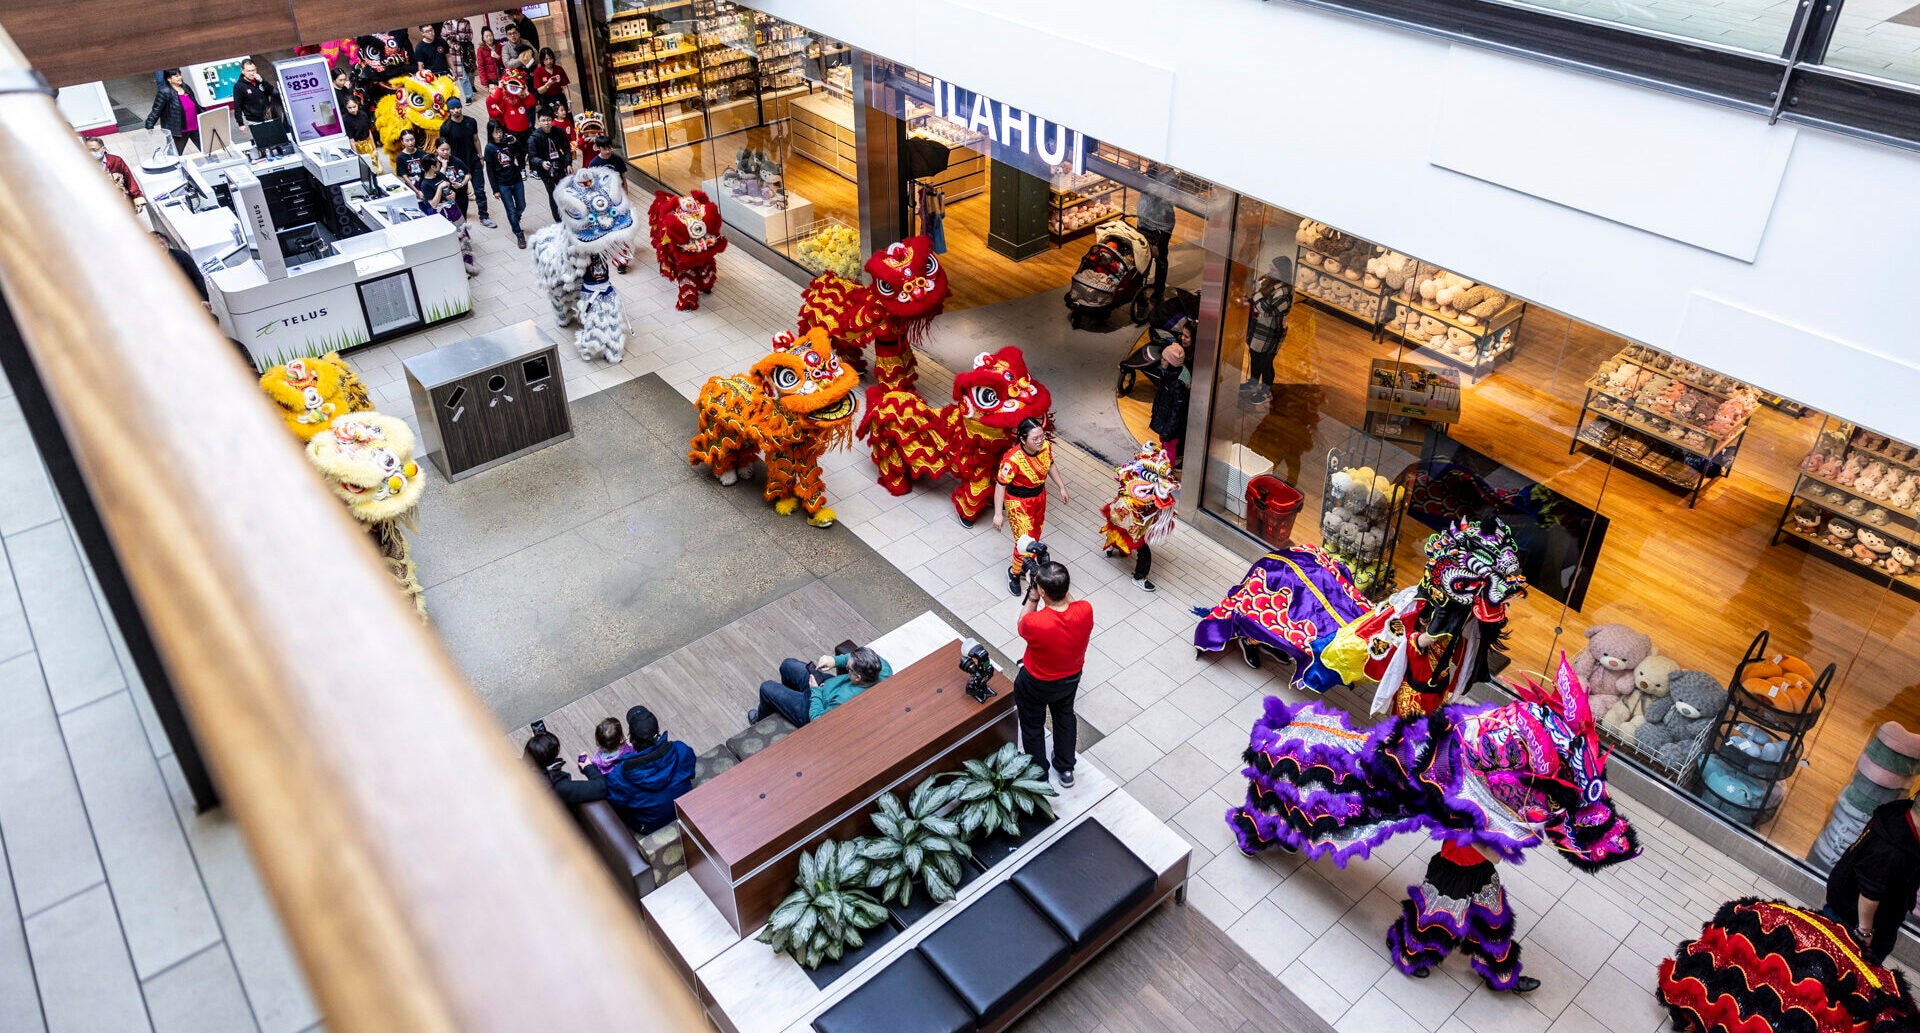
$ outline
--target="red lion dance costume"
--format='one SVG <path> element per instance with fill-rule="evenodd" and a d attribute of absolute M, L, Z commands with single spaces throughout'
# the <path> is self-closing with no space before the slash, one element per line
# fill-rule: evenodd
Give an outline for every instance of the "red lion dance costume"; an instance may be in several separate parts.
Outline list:
<path fill-rule="evenodd" d="M 872 287 L 827 271 L 819 275 L 804 289 L 798 329 L 803 334 L 815 327 L 825 328 L 841 361 L 863 374 L 869 369 L 862 350 L 871 342 L 875 349 L 876 380 L 902 391 L 913 391 L 918 383 L 913 351 L 942 309 L 951 290 L 929 237 L 916 235 L 872 254 L 863 267 L 873 280 Z"/>
<path fill-rule="evenodd" d="M 881 365 L 881 384 L 867 389 L 867 412 L 856 434 L 869 443 L 879 482 L 894 496 L 907 494 L 913 479 L 951 475 L 959 482 L 950 495 L 957 514 L 969 526 L 991 506 L 997 465 L 1014 444 L 1014 429 L 1028 416 L 1049 421 L 1050 395 L 1045 387 L 1030 378 L 1020 350 L 1011 346 L 977 356 L 971 369 L 955 375 L 952 404 L 936 409 L 910 390 L 892 388 L 887 379 L 900 366 Z"/>
<path fill-rule="evenodd" d="M 696 190 L 684 197 L 658 190 L 648 212 L 651 237 L 663 277 L 678 282 L 677 310 L 692 311 L 699 309 L 699 294 L 712 292 L 716 285 L 716 257 L 726 249 L 728 241 L 721 233 L 722 221 L 718 207 L 705 192 Z"/>
<path fill-rule="evenodd" d="M 1658 997 L 1669 1009 L 1674 1029 L 1702 1033 L 1890 1033 L 1920 1029 L 1920 1014 L 1901 975 L 1871 962 L 1840 924 L 1816 912 L 1774 901 L 1746 898 L 1724 904 L 1696 939 L 1681 943 L 1674 958 L 1661 961 L 1658 972 Z"/>

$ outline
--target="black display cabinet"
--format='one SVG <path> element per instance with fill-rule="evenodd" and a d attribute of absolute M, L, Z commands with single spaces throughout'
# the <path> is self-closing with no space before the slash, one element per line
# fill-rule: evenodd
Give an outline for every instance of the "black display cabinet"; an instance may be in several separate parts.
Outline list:
<path fill-rule="evenodd" d="M 1710 808 L 1743 825 L 1760 826 L 1773 818 L 1785 793 L 1778 787 L 1792 776 L 1802 757 L 1807 733 L 1819 722 L 1836 668 L 1831 662 L 1817 674 L 1802 706 L 1795 710 L 1772 705 L 1767 698 L 1745 691 L 1741 686 L 1751 667 L 1767 658 L 1769 633 L 1761 630 L 1734 671 L 1725 707 L 1696 761 L 1692 774 L 1693 790 Z"/>

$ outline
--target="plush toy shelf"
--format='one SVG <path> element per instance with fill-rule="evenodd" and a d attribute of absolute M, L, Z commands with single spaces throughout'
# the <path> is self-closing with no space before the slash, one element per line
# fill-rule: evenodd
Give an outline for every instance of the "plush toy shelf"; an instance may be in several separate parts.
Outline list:
<path fill-rule="evenodd" d="M 1913 598 L 1920 598 L 1920 501 L 1914 501 L 1920 482 L 1920 450 L 1865 431 L 1850 424 L 1841 423 L 1823 430 L 1800 466 L 1797 479 L 1776 526 L 1773 544 L 1789 538 L 1823 556 L 1837 557 L 1844 567 Z M 1898 487 L 1879 492 L 1879 486 L 1901 482 Z M 1879 475 L 1871 483 L 1865 479 L 1877 468 Z"/>

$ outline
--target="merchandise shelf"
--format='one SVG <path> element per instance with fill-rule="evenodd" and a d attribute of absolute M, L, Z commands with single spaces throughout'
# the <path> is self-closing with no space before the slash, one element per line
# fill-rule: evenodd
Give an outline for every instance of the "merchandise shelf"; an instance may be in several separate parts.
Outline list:
<path fill-rule="evenodd" d="M 1920 465 L 1905 456 L 1908 445 L 1890 440 L 1881 448 L 1868 448 L 1862 441 L 1880 439 L 1851 424 L 1840 424 L 1837 429 L 1823 431 L 1802 463 L 1792 491 L 1781 514 L 1773 540 L 1775 544 L 1788 537 L 1829 556 L 1838 557 L 1851 570 L 1876 581 L 1887 579 L 1892 587 L 1908 595 L 1920 594 L 1920 535 L 1920 504 L 1901 508 L 1889 499 L 1876 499 L 1849 484 L 1811 468 L 1823 454 L 1848 465 L 1859 457 L 1885 464 L 1889 477 L 1920 476 Z M 1827 533 L 1835 521 L 1849 525 L 1855 537 L 1867 530 L 1887 540 L 1888 549 L 1863 558 L 1849 547 L 1834 546 Z M 1803 505 L 1814 508 L 1814 522 L 1806 527 L 1794 519 L 1794 510 Z"/>
<path fill-rule="evenodd" d="M 1477 377 L 1491 372 L 1496 366 L 1510 358 L 1517 339 L 1519 325 L 1526 311 L 1525 302 L 1514 302 L 1488 318 L 1470 324 L 1404 292 L 1384 294 L 1388 306 L 1383 312 L 1382 329 L 1420 348 L 1428 354 Z M 1409 313 L 1418 317 L 1432 318 L 1445 327 L 1468 335 L 1473 342 L 1474 358 L 1470 361 L 1436 346 L 1429 340 L 1410 329 Z"/>
<path fill-rule="evenodd" d="M 1702 482 L 1701 474 L 1667 454 L 1651 450 L 1635 453 L 1619 443 L 1619 439 L 1609 442 L 1599 437 L 1593 423 L 1575 435 L 1576 444 L 1583 444 L 1608 453 L 1636 468 L 1652 474 L 1672 484 L 1689 490 L 1695 499 Z M 1649 458 L 1650 454 L 1660 458 Z"/>

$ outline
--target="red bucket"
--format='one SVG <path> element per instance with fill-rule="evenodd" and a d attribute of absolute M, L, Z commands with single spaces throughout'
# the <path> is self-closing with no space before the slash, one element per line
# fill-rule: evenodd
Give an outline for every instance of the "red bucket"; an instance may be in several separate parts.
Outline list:
<path fill-rule="evenodd" d="M 1261 475 L 1251 479 L 1246 489 L 1247 521 L 1249 531 L 1276 549 L 1289 546 L 1295 520 L 1303 505 L 1304 495 L 1280 478 L 1272 475 Z"/>

